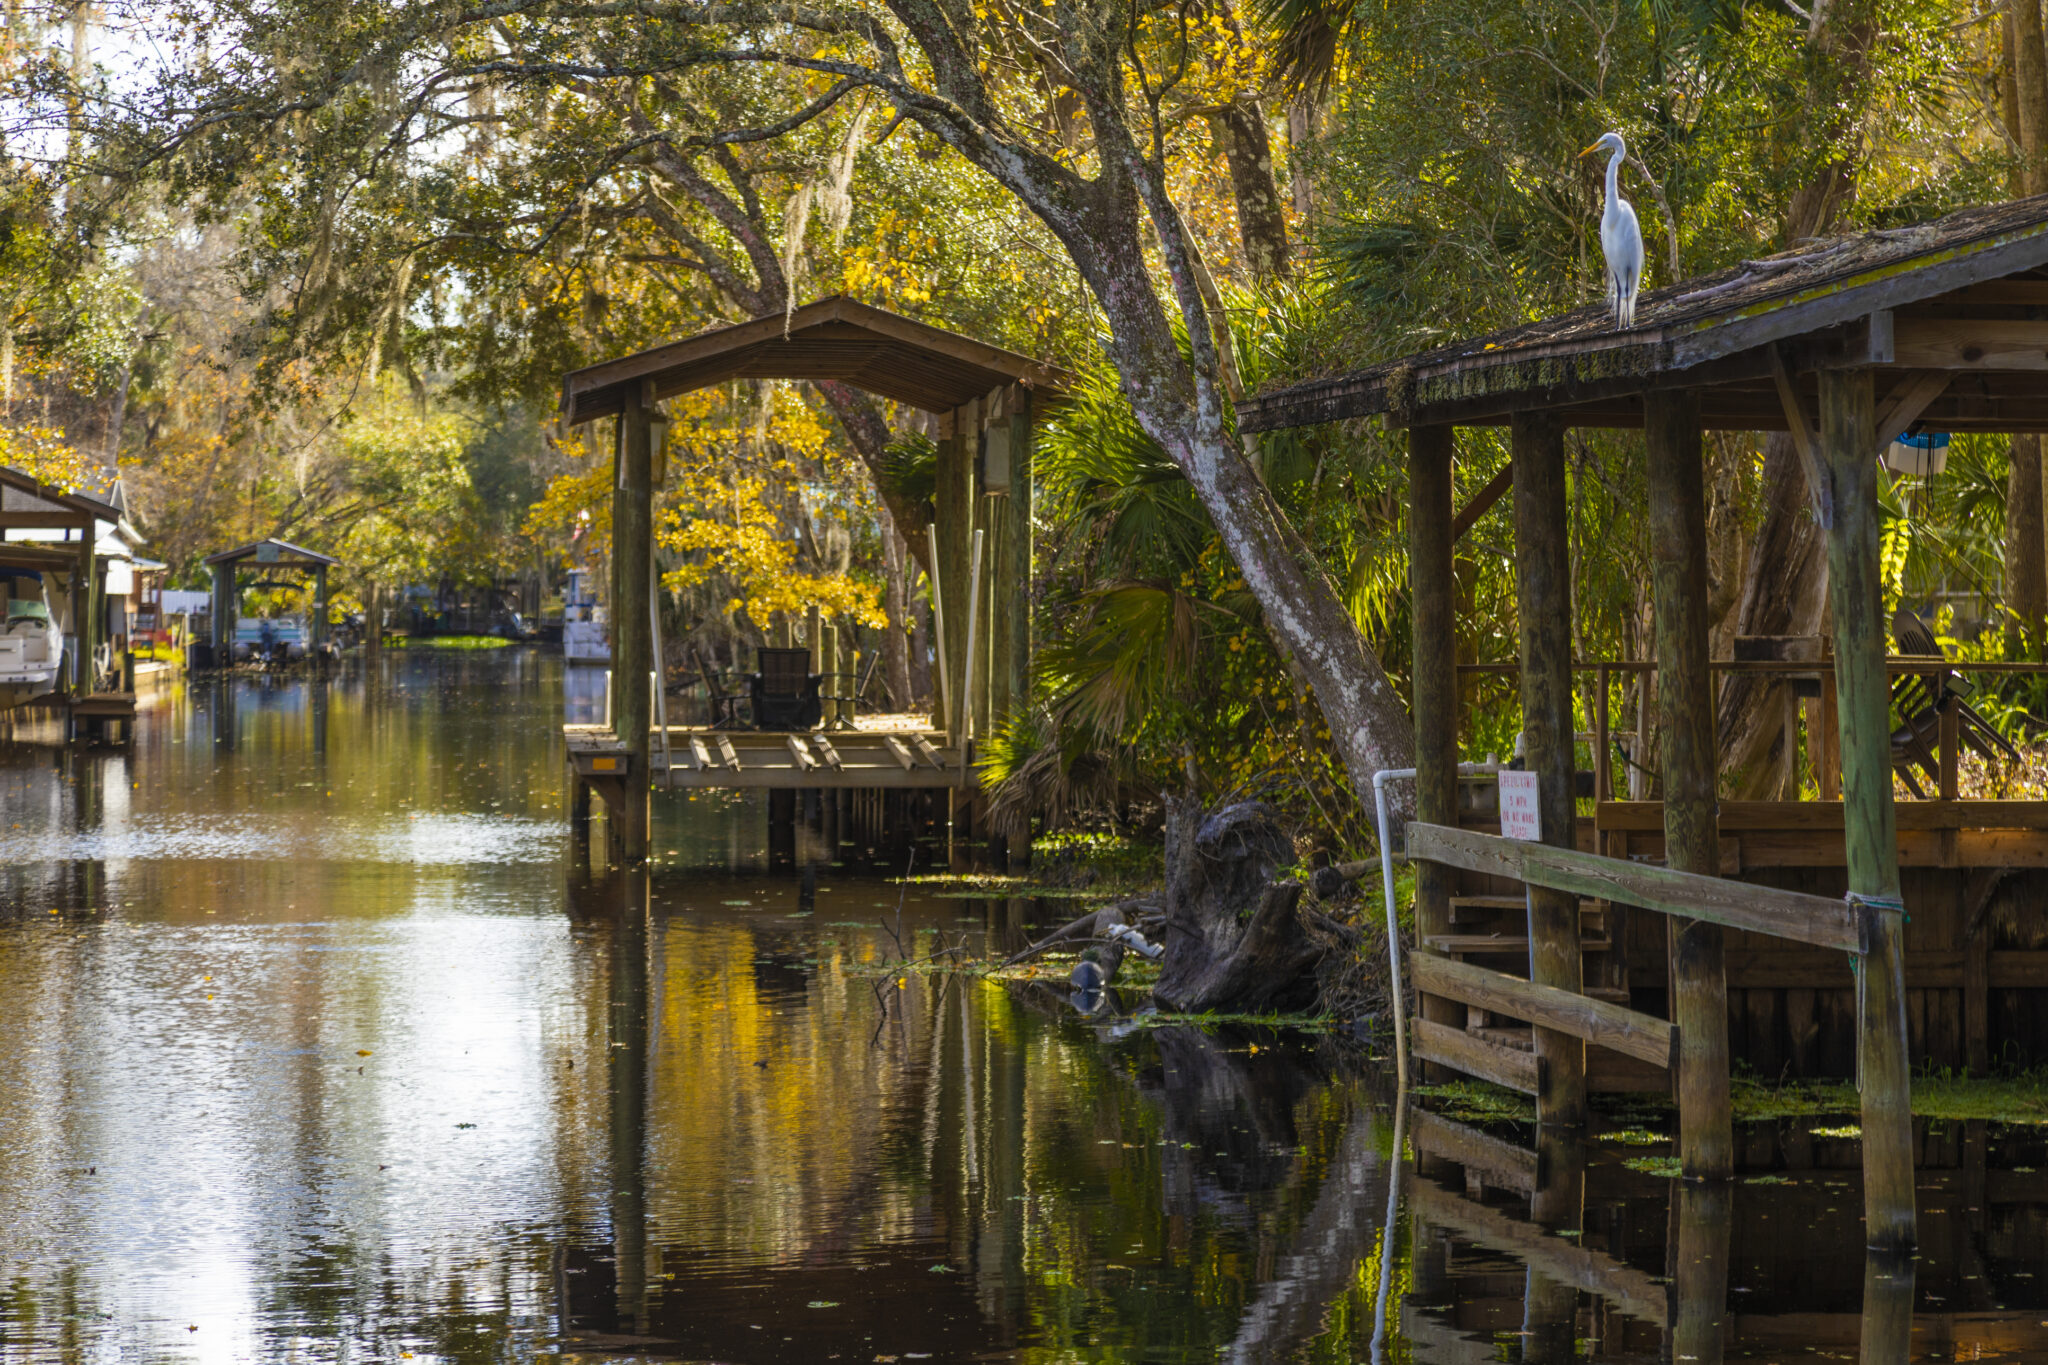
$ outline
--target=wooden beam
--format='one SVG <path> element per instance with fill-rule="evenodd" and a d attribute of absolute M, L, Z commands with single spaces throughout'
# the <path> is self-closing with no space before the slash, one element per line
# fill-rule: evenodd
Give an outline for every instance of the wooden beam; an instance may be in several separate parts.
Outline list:
<path fill-rule="evenodd" d="M 811 744 L 825 763 L 835 770 L 843 770 L 844 764 L 840 755 L 825 734 L 813 732 L 810 737 Z"/>
<path fill-rule="evenodd" d="M 883 737 L 884 745 L 905 771 L 911 770 L 915 765 L 911 753 L 901 740 L 891 734 Z"/>
<path fill-rule="evenodd" d="M 1459 540 L 1512 487 L 1514 475 L 1513 466 L 1511 461 L 1485 485 L 1451 521 L 1450 538 L 1453 543 Z M 1447 426 L 1434 428 L 1417 428 L 1414 430 L 1441 430 L 1447 432 L 1453 429 Z"/>
<path fill-rule="evenodd" d="M 650 676 L 655 668 L 652 633 L 652 409 L 640 401 L 636 385 L 624 396 L 616 424 L 612 532 L 615 597 L 611 614 L 613 715 L 615 732 L 634 755 L 634 787 L 623 795 L 623 817 L 612 829 L 625 862 L 644 860 L 648 845 L 651 791 L 648 781 L 653 702 Z"/>
<path fill-rule="evenodd" d="M 1699 919 L 1792 941 L 1848 952 L 1863 952 L 1869 916 L 1844 901 L 1664 868 L 1461 829 L 1416 823 L 1407 827 L 1409 861 L 1428 859 L 1476 872 L 1641 907 L 1666 914 Z"/>
<path fill-rule="evenodd" d="M 1673 1024 L 1611 1003 L 1543 985 L 1433 953 L 1414 953 L 1409 960 L 1416 989 L 1571 1034 L 1588 1043 L 1622 1053 L 1663 1069 L 1676 1065 L 1679 1031 Z"/>
<path fill-rule="evenodd" d="M 1721 870 L 1716 808 L 1718 763 L 1715 727 L 1715 697 L 1709 665 L 1709 598 L 1702 438 L 1697 395 L 1660 391 L 1645 396 L 1646 488 L 1652 567 L 1655 645 L 1659 664 L 1657 688 L 1667 864 L 1676 871 L 1713 876 Z M 1679 1098 L 1681 1163 L 1688 1179 L 1724 1180 L 1734 1173 L 1727 997 L 1721 926 L 1710 920 L 1673 919 L 1669 947 L 1673 1018 L 1685 1043 L 1675 1079 Z"/>
<path fill-rule="evenodd" d="M 1833 524 L 1833 495 L 1827 472 L 1820 462 L 1813 428 L 1805 413 L 1802 401 L 1781 350 L 1774 345 L 1770 350 L 1774 379 L 1784 415 L 1808 484 L 1808 489 L 1821 525 L 1825 528 Z"/>
<path fill-rule="evenodd" d="M 1535 1053 L 1508 1048 L 1445 1025 L 1418 1017 L 1411 1020 L 1411 1044 L 1417 1057 L 1445 1065 L 1458 1071 L 1532 1096 L 1538 1092 L 1542 1066 Z"/>
<path fill-rule="evenodd" d="M 1894 392 L 1877 420 L 1873 444 L 1876 457 L 1882 459 L 1890 444 L 1899 439 L 1927 409 L 1950 385 L 1952 374 L 1942 370 L 1928 370 L 1909 376 Z"/>
<path fill-rule="evenodd" d="M 1850 892 L 1873 905 L 1898 904 L 1900 892 L 1890 739 L 1890 686 L 1885 664 L 1886 643 L 1875 466 L 1867 446 L 1872 420 L 1872 380 L 1868 372 L 1843 371 L 1820 374 L 1822 445 L 1839 497 L 1839 517 L 1827 536 L 1830 604 L 1832 608 Z M 1916 1239 L 1902 913 L 1869 915 L 1859 997 L 1859 1090 L 1862 1100 L 1867 1244 L 1895 1252 L 1911 1251 Z"/>
<path fill-rule="evenodd" d="M 944 759 L 923 734 L 913 734 L 909 737 L 911 743 L 921 757 L 934 769 L 943 769 L 946 765 Z"/>
<path fill-rule="evenodd" d="M 1571 621 L 1572 578 L 1568 531 L 1566 464 L 1562 428 L 1546 415 L 1517 415 L 1511 426 L 1512 467 L 1514 472 L 1515 572 L 1521 667 L 1519 677 L 1524 757 L 1536 777 L 1541 839 L 1545 845 L 1568 851 L 1575 842 L 1576 773 Z M 1530 977 L 1534 982 L 1577 993 L 1584 985 L 1578 906 L 1570 893 L 1538 885 L 1529 893 Z M 1538 1026 L 1534 1030 L 1537 1055 L 1544 1061 L 1537 1111 L 1538 1125 L 1570 1129 L 1583 1128 L 1588 1116 L 1583 1041 L 1567 1033 Z"/>
<path fill-rule="evenodd" d="M 695 735 L 688 736 L 687 748 L 692 760 L 693 767 L 699 770 L 709 768 L 712 762 L 709 752 L 702 737 Z"/>
<path fill-rule="evenodd" d="M 786 747 L 800 769 L 807 770 L 818 768 L 818 761 L 794 733 L 784 735 Z"/>
<path fill-rule="evenodd" d="M 2048 371 L 2048 322 L 2007 320 L 1904 318 L 1897 324 L 1896 364 L 1927 369 L 1962 370 Z"/>
<path fill-rule="evenodd" d="M 722 732 L 715 736 L 715 742 L 729 771 L 738 772 L 742 770 L 740 760 L 730 737 Z"/>

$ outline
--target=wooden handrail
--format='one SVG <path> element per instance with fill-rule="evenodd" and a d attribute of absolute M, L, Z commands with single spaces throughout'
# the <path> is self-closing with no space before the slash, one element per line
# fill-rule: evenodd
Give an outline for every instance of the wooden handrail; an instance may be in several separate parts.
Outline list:
<path fill-rule="evenodd" d="M 1859 954 L 1869 952 L 1875 910 L 1839 900 L 1646 865 L 1553 846 L 1420 822 L 1407 825 L 1407 855 L 1410 861 L 1426 860 L 1483 874 L 1636 906 L 1669 915 L 1704 920 L 1730 927 Z"/>
<path fill-rule="evenodd" d="M 1678 1030 L 1672 1023 L 1599 999 L 1515 977 L 1452 958 L 1417 951 L 1407 961 L 1417 990 L 1557 1030 L 1661 1068 L 1676 1069 L 1678 1054 Z"/>

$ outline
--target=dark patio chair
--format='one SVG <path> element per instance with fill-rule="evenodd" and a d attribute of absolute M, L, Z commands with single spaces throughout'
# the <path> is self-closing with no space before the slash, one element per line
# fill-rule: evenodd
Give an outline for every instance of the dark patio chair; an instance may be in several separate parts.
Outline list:
<path fill-rule="evenodd" d="M 757 652 L 757 672 L 751 680 L 752 715 L 755 727 L 762 730 L 808 730 L 817 726 L 823 714 L 819 677 L 810 671 L 810 654 L 807 648 L 761 647 Z"/>

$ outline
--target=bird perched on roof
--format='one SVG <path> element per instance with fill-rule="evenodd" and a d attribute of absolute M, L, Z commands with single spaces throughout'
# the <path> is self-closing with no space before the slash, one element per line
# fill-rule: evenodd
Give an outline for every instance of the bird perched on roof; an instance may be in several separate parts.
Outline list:
<path fill-rule="evenodd" d="M 1633 206 L 1618 194 L 1618 169 L 1628 153 L 1622 135 L 1611 131 L 1579 154 L 1583 157 L 1605 149 L 1610 155 L 1605 175 L 1605 203 L 1601 223 L 1601 240 L 1606 268 L 1607 298 L 1613 309 L 1617 328 L 1632 327 L 1645 256 L 1641 229 Z"/>

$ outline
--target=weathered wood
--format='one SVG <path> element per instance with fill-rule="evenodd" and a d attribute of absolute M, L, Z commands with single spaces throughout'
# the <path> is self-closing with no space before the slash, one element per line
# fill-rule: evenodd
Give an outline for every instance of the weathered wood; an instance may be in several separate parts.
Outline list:
<path fill-rule="evenodd" d="M 909 771 L 915 767 L 915 762 L 909 750 L 902 741 L 893 735 L 884 736 L 883 744 L 904 770 Z"/>
<path fill-rule="evenodd" d="M 697 770 L 709 769 L 712 765 L 711 756 L 702 737 L 695 735 L 688 736 L 687 746 L 694 766 Z"/>
<path fill-rule="evenodd" d="M 741 763 L 730 736 L 720 733 L 715 736 L 715 742 L 728 769 L 733 772 L 741 771 Z"/>
<path fill-rule="evenodd" d="M 1453 543 L 1461 538 L 1512 488 L 1514 475 L 1511 462 L 1492 478 L 1451 520 L 1450 538 Z M 1414 431 L 1441 431 L 1447 434 L 1455 428 L 1445 425 L 1418 428 Z"/>
<path fill-rule="evenodd" d="M 1828 535 L 1829 590 L 1834 622 L 1835 674 L 1839 701 L 1849 883 L 1851 894 L 1896 904 L 1900 893 L 1890 754 L 1889 683 L 1885 667 L 1886 629 L 1882 608 L 1876 466 L 1870 451 L 1872 379 L 1867 371 L 1823 371 L 1819 378 L 1823 452 L 1835 485 L 1838 516 Z M 1899 1253 L 1911 1249 L 1916 1237 L 1904 983 L 1903 916 L 1897 912 L 1870 915 L 1869 945 L 1859 975 L 1859 1084 L 1862 1106 L 1866 1239 L 1870 1245 Z"/>
<path fill-rule="evenodd" d="M 1500 1014 L 1572 1034 L 1585 1041 L 1667 1069 L 1676 1063 L 1680 1032 L 1673 1024 L 1607 1002 L 1542 985 L 1446 957 L 1417 952 L 1409 960 L 1417 989 Z"/>
<path fill-rule="evenodd" d="M 1164 953 L 1153 993 L 1156 1001 L 1179 1012 L 1256 1012 L 1313 1007 L 1320 993 L 1314 967 L 1328 952 L 1326 945 L 1308 935 L 1298 912 L 1303 883 L 1276 875 L 1293 861 L 1293 846 L 1271 808 L 1256 802 L 1231 803 L 1209 813 L 1195 802 L 1167 801 Z"/>
<path fill-rule="evenodd" d="M 1670 1301 L 1669 1358 L 1673 1361 L 1722 1362 L 1726 1346 L 1733 1340 L 1728 1305 L 1733 1189 L 1729 1181 L 1675 1181 L 1671 1197 L 1668 1272 L 1671 1278 Z"/>
<path fill-rule="evenodd" d="M 1572 693 L 1571 574 L 1568 535 L 1566 475 L 1562 428 L 1546 417 L 1519 414 L 1510 426 L 1515 498 L 1516 586 L 1519 627 L 1523 750 L 1526 766 L 1536 774 L 1542 841 L 1567 850 L 1574 842 L 1576 769 Z M 1577 993 L 1583 985 L 1577 906 L 1569 894 L 1538 885 L 1530 891 L 1531 978 L 1542 984 Z M 1544 1083 L 1537 1105 L 1538 1124 L 1582 1128 L 1587 1119 L 1583 1042 L 1570 1035 L 1539 1026 L 1534 1035 Z"/>
<path fill-rule="evenodd" d="M 920 734 L 913 734 L 910 738 L 910 742 L 920 756 L 933 769 L 944 769 L 946 765 L 944 760 L 927 738 Z"/>
<path fill-rule="evenodd" d="M 1482 1131 L 1411 1105 L 1408 1112 L 1409 1138 L 1418 1152 L 1452 1161 L 1477 1174 L 1487 1184 L 1527 1196 L 1535 1190 L 1538 1172 L 1537 1154 Z"/>
<path fill-rule="evenodd" d="M 1498 1045 L 1454 1028 L 1418 1016 L 1410 1019 L 1412 1049 L 1418 1058 L 1443 1064 L 1455 1070 L 1523 1093 L 1537 1095 L 1543 1063 L 1535 1053 Z"/>
<path fill-rule="evenodd" d="M 794 734 L 783 735 L 787 748 L 799 768 L 806 770 L 815 769 L 819 763 L 803 742 Z"/>
<path fill-rule="evenodd" d="M 1450 427 L 1418 427 L 1409 432 L 1410 499 L 1409 522 L 1412 634 L 1412 711 L 1415 729 L 1416 809 L 1418 819 L 1448 826 L 1456 823 L 1457 775 L 1456 587 L 1453 568 L 1454 525 L 1450 520 L 1453 491 L 1454 431 Z M 1414 923 L 1418 937 L 1449 932 L 1454 873 L 1438 864 L 1416 865 Z M 1455 1004 L 1421 995 L 1415 1003 L 1421 1016 L 1453 1028 L 1463 1024 L 1463 1010 Z"/>
<path fill-rule="evenodd" d="M 1576 895 L 1605 899 L 1847 952 L 1862 952 L 1864 917 L 1844 901 L 1640 864 L 1465 830 L 1416 823 L 1407 828 L 1410 861 L 1429 859 L 1467 870 L 1553 888 Z"/>
<path fill-rule="evenodd" d="M 1895 362 L 1901 365 L 1937 370 L 1997 370 L 2035 372 L 2048 370 L 2048 323 L 2036 321 L 1920 318 L 1899 318 L 1895 330 Z"/>
<path fill-rule="evenodd" d="M 1815 432 L 1781 350 L 1774 346 L 1769 349 L 1773 378 L 1788 430 L 1807 480 L 1809 497 L 1823 526 L 1830 525 L 1832 518 L 1832 495 L 1830 485 L 1820 461 Z"/>
<path fill-rule="evenodd" d="M 1927 409 L 1949 386 L 1952 376 L 1946 371 L 1932 370 L 1910 375 L 1888 399 L 1884 410 L 1877 420 L 1873 445 L 1874 453 L 1881 458 L 1890 444 L 1900 438 Z"/>
<path fill-rule="evenodd" d="M 1902 831 L 1954 829 L 2048 831 L 2048 803 L 2036 801 L 1932 800 L 1900 803 L 1895 806 L 1895 826 Z M 1845 826 L 1844 806 L 1838 801 L 1720 801 L 1718 825 L 1722 833 L 1749 831 L 1798 832 L 1841 832 Z M 1655 801 L 1608 801 L 1596 806 L 1595 823 L 1600 830 L 1653 831 L 1663 827 L 1663 803 Z"/>
<path fill-rule="evenodd" d="M 624 801 L 623 817 L 615 827 L 615 837 L 624 860 L 637 862 L 646 856 L 649 829 L 652 696 L 648 681 L 654 667 L 652 629 L 652 411 L 635 388 L 625 395 L 616 425 L 612 532 L 616 593 L 611 614 L 613 719 L 615 732 L 633 755 L 633 788 Z"/>
<path fill-rule="evenodd" d="M 827 737 L 821 733 L 813 733 L 810 737 L 811 744 L 819 757 L 831 768 L 836 771 L 843 770 L 845 765 L 838 751 Z"/>
<path fill-rule="evenodd" d="M 1711 876 L 1721 870 L 1716 805 L 1718 770 L 1714 694 L 1709 667 L 1709 602 L 1702 439 L 1696 395 L 1655 391 L 1645 397 L 1646 472 L 1658 675 L 1659 736 L 1665 795 L 1663 810 L 1667 865 L 1674 870 Z M 1726 986 L 1721 925 L 1708 920 L 1673 919 L 1669 942 L 1672 1014 L 1682 1046 L 1677 1072 L 1680 1159 L 1687 1177 L 1725 1180 L 1734 1170 Z"/>
<path fill-rule="evenodd" d="M 963 682 L 967 675 L 968 625 L 972 603 L 970 579 L 974 516 L 973 447 L 976 405 L 970 404 L 954 411 L 952 431 L 937 443 L 934 497 L 937 560 L 934 566 L 945 611 L 943 679 L 947 691 L 941 723 L 953 744 L 959 744 L 970 716 Z"/>

